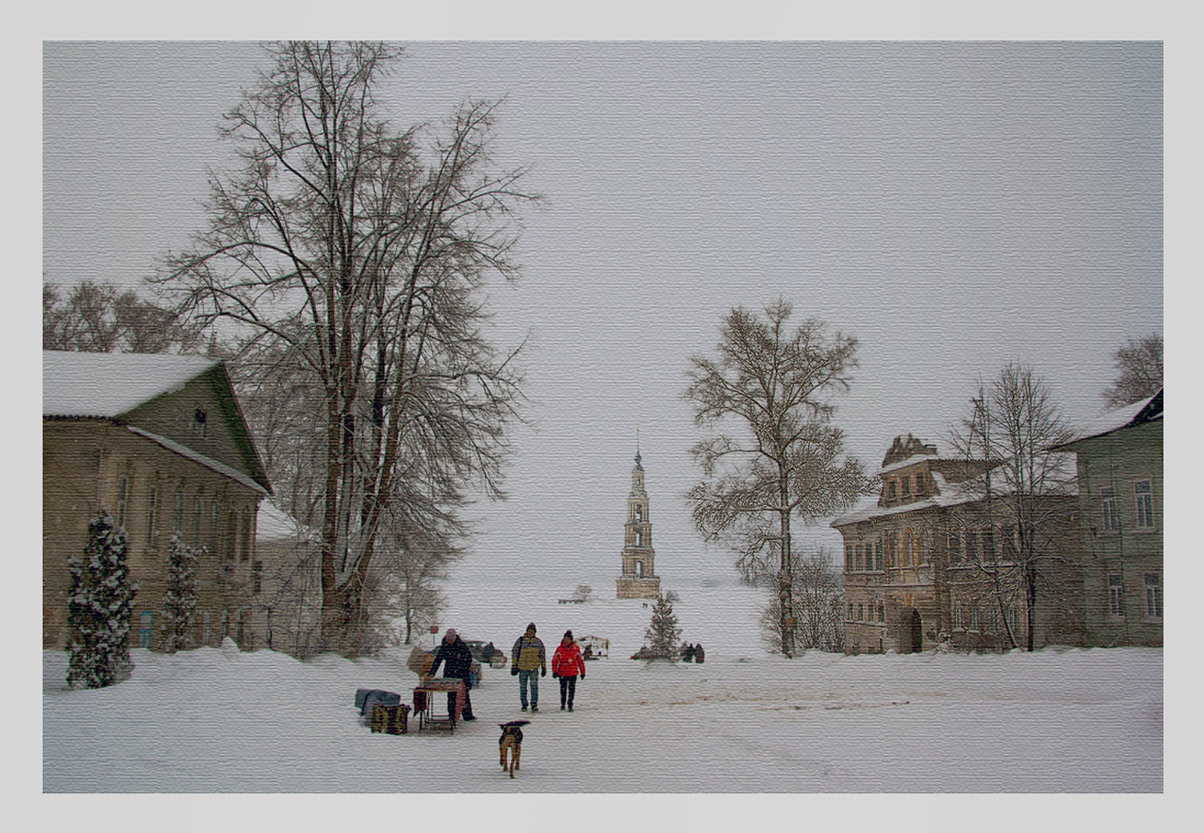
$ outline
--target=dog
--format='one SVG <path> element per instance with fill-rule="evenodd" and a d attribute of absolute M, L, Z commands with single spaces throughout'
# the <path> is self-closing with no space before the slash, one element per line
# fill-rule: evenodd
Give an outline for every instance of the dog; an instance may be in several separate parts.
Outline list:
<path fill-rule="evenodd" d="M 527 725 L 531 722 L 523 719 L 499 724 L 502 731 L 499 741 L 500 753 L 500 763 L 503 771 L 509 771 L 509 777 L 513 779 L 515 770 L 520 768 L 521 747 L 523 738 L 522 726 Z M 509 764 L 507 759 L 509 754 Z"/>

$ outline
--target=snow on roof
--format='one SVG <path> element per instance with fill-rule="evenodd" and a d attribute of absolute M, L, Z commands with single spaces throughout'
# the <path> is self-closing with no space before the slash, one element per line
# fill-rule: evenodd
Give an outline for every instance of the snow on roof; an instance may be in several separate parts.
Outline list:
<path fill-rule="evenodd" d="M 217 364 L 215 360 L 200 356 L 157 354 L 102 353 L 43 351 L 43 379 L 42 392 L 44 416 L 109 418 L 116 417 L 158 396 L 178 389 Z"/>
<path fill-rule="evenodd" d="M 216 472 L 232 479 L 264 495 L 270 494 L 264 487 L 245 474 L 231 467 L 169 439 L 132 425 L 127 425 L 128 430 L 153 441 L 167 449 L 207 467 Z"/>
<path fill-rule="evenodd" d="M 913 455 L 907 458 L 883 467 L 878 472 L 879 475 L 886 474 L 911 466 L 923 460 L 934 460 L 941 459 L 940 453 L 923 453 Z"/>
<path fill-rule="evenodd" d="M 260 541 L 292 541 L 303 540 L 312 541 L 317 540 L 317 534 L 311 529 L 301 524 L 294 518 L 285 512 L 272 500 L 265 500 L 260 505 L 257 520 L 256 538 Z"/>
<path fill-rule="evenodd" d="M 948 507 L 976 502 L 983 499 L 986 492 L 985 473 L 964 481 L 950 483 L 937 472 L 932 472 L 933 477 L 936 482 L 938 493 L 922 500 L 905 503 L 890 507 L 879 506 L 879 495 L 866 496 L 849 512 L 834 519 L 829 526 L 834 528 L 877 518 L 940 507 Z M 1078 494 L 1075 463 L 1072 455 L 1067 452 L 1049 456 L 1054 460 L 1053 475 L 1046 493 L 1073 496 Z M 997 483 L 991 488 L 996 495 L 1008 494 L 1009 490 L 1006 484 Z"/>
<path fill-rule="evenodd" d="M 1104 435 L 1126 427 L 1132 424 L 1152 402 L 1162 394 L 1161 387 L 1158 392 L 1151 396 L 1129 405 L 1110 410 L 1091 421 L 1075 432 L 1073 439 L 1059 447 L 1063 447 L 1074 442 Z M 1150 419 L 1162 419 L 1162 412 L 1160 408 L 1150 415 Z"/>

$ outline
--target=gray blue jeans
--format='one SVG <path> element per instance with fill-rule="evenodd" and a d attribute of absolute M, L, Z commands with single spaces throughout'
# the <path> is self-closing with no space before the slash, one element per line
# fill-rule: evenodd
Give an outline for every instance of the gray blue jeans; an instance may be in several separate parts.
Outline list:
<path fill-rule="evenodd" d="M 538 702 L 538 691 L 539 669 L 529 670 L 531 671 L 520 670 L 518 676 L 520 687 L 520 700 L 523 707 L 528 707 L 528 700 L 527 687 L 529 682 L 530 688 L 530 705 L 535 706 Z"/>

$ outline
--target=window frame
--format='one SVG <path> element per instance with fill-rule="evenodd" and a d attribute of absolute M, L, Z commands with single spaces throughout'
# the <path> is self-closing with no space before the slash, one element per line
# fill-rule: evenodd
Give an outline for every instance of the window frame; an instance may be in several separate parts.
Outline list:
<path fill-rule="evenodd" d="M 117 516 L 116 521 L 118 527 L 124 529 L 125 525 L 129 495 L 129 485 L 130 479 L 127 474 L 123 474 L 118 477 L 117 492 Z"/>
<path fill-rule="evenodd" d="M 1144 572 L 1144 584 L 1146 592 L 1145 618 L 1150 621 L 1161 621 L 1163 617 L 1162 571 Z"/>
<path fill-rule="evenodd" d="M 1134 501 L 1134 532 L 1146 533 L 1156 531 L 1157 527 L 1157 521 L 1155 515 L 1153 492 L 1153 477 L 1142 477 L 1132 480 L 1132 486 Z M 1137 491 L 1139 486 L 1145 486 L 1147 491 L 1141 492 Z"/>
<path fill-rule="evenodd" d="M 158 484 L 153 482 L 148 486 L 147 499 L 147 534 L 146 547 L 151 548 L 156 548 L 158 535 L 157 522 L 158 498 L 159 488 Z"/>
<path fill-rule="evenodd" d="M 1117 534 L 1120 529 L 1120 517 L 1115 486 L 1100 486 L 1101 532 L 1105 534 Z"/>
<path fill-rule="evenodd" d="M 1125 619 L 1126 610 L 1124 578 L 1122 573 L 1108 573 L 1106 578 L 1107 596 L 1107 605 L 1106 610 L 1107 618 L 1117 621 Z"/>

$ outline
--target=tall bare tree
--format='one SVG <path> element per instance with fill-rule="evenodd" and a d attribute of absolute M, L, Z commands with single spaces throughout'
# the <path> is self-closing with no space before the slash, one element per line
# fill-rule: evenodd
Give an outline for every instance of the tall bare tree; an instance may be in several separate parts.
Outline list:
<path fill-rule="evenodd" d="M 207 225 L 186 252 L 169 256 L 158 282 L 193 319 L 208 325 L 220 323 L 246 339 L 237 365 L 243 380 L 267 370 L 284 373 L 304 391 L 292 399 L 308 409 L 290 418 L 297 433 L 280 452 L 294 455 L 288 470 L 302 481 L 295 498 L 313 503 L 321 535 L 322 633 L 330 648 L 354 654 L 363 648 L 363 595 L 387 514 L 403 504 L 416 517 L 440 507 L 455 506 L 473 489 L 501 498 L 501 472 L 509 447 L 506 429 L 518 416 L 521 377 L 508 354 L 499 354 L 487 339 L 483 290 L 491 276 L 516 279 L 517 207 L 536 198 L 520 189 L 524 169 L 496 172 L 490 159 L 496 104 L 470 100 L 458 109 L 440 134 L 422 125 L 399 132 L 381 114 L 375 91 L 402 54 L 400 48 L 380 43 L 291 42 L 268 46 L 273 64 L 223 121 L 222 136 L 236 145 L 242 166 L 211 178 Z"/>
<path fill-rule="evenodd" d="M 1163 338 L 1161 334 L 1155 334 L 1139 339 L 1130 339 L 1116 351 L 1115 360 L 1118 376 L 1114 384 L 1103 393 L 1107 407 L 1118 407 L 1136 402 L 1153 395 L 1163 386 Z"/>
<path fill-rule="evenodd" d="M 788 327 L 793 305 L 781 298 L 766 308 L 762 317 L 740 307 L 732 310 L 723 323 L 717 358 L 692 356 L 686 398 L 695 408 L 695 424 L 713 432 L 690 450 L 703 471 L 703 479 L 688 492 L 695 527 L 708 539 L 726 539 L 737 549 L 742 576 L 751 580 L 769 570 L 776 571 L 782 654 L 793 656 L 794 638 L 790 619 L 794 589 L 791 523 L 796 518 L 806 524 L 848 508 L 870 485 L 860 462 L 843 454 L 843 433 L 832 424 L 833 396 L 848 389 L 852 371 L 856 366 L 857 339 L 837 333 L 829 339 L 824 323 L 811 318 L 792 330 Z"/>
<path fill-rule="evenodd" d="M 1008 362 L 991 384 L 980 382 L 971 403 L 971 412 L 953 438 L 953 444 L 969 466 L 986 471 L 959 484 L 977 503 L 977 511 L 963 514 L 975 528 L 959 530 L 965 561 L 977 569 L 977 595 L 996 606 L 1013 646 L 1034 650 L 1040 597 L 1044 599 L 1047 611 L 1078 604 L 1077 559 L 1072 551 L 1073 519 L 1076 503 L 1076 474 L 1072 455 L 1049 452 L 1050 448 L 1069 441 L 1073 436 L 1044 382 L 1027 366 Z M 1011 612 L 1016 605 L 1024 611 L 1026 618 L 1023 633 L 1013 626 Z"/>

